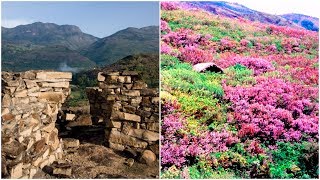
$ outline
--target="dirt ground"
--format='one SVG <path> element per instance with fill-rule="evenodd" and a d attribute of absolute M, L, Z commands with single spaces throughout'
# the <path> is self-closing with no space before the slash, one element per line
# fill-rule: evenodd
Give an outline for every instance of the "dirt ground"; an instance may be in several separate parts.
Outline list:
<path fill-rule="evenodd" d="M 76 138 L 80 140 L 80 145 L 77 150 L 68 152 L 64 152 L 64 157 L 61 161 L 67 166 L 72 169 L 71 176 L 57 177 L 59 176 L 53 176 L 52 172 L 55 167 L 54 164 L 44 168 L 33 177 L 39 179 L 67 178 L 78 178 L 82 179 L 99 178 L 103 179 L 110 178 L 122 178 L 139 179 L 146 178 L 150 179 L 155 178 L 159 178 L 159 159 L 154 164 L 150 165 L 145 164 L 141 163 L 136 159 L 131 167 L 125 163 L 130 158 L 130 154 L 123 152 L 116 151 L 112 149 L 107 147 L 103 144 L 104 136 L 102 133 L 94 133 L 90 135 L 82 133 L 77 133 L 77 136 L 73 136 L 72 138 Z"/>

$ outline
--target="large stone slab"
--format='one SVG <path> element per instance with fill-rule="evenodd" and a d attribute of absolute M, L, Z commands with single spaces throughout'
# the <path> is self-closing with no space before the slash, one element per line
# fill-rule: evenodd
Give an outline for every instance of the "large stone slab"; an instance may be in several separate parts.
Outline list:
<path fill-rule="evenodd" d="M 131 136 L 147 141 L 155 141 L 159 140 L 159 133 L 156 133 L 148 130 L 140 129 L 130 129 L 128 135 Z"/>
<path fill-rule="evenodd" d="M 39 95 L 39 99 L 45 100 L 51 102 L 59 103 L 60 102 L 64 102 L 65 98 L 65 95 L 61 92 L 40 92 Z"/>
<path fill-rule="evenodd" d="M 55 87 L 68 88 L 69 86 L 69 82 L 57 82 L 51 83 L 43 82 L 42 84 L 41 82 L 42 87 Z"/>
<path fill-rule="evenodd" d="M 141 122 L 141 117 L 135 114 L 125 113 L 124 114 L 124 118 L 122 118 L 128 121 Z"/>
<path fill-rule="evenodd" d="M 110 133 L 109 138 L 109 142 L 110 142 L 118 144 L 126 145 L 138 148 L 146 148 L 148 144 L 147 142 L 143 141 L 133 137 L 131 137 L 121 133 L 121 132 L 114 130 L 113 129 Z"/>
<path fill-rule="evenodd" d="M 39 79 L 70 79 L 70 81 L 72 77 L 72 73 L 70 72 L 46 72 L 42 71 L 44 72 L 37 72 L 36 74 L 36 78 Z"/>

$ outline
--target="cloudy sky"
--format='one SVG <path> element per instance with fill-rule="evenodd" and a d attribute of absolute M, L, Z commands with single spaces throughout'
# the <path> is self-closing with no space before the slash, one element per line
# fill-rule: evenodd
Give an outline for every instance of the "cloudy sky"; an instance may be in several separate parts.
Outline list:
<path fill-rule="evenodd" d="M 318 0 L 226 0 L 224 1 L 232 2 L 236 2 L 252 9 L 272 14 L 276 14 L 279 15 L 289 13 L 296 13 L 303 14 L 316 17 L 319 17 L 320 13 L 320 1 Z"/>
<path fill-rule="evenodd" d="M 35 22 L 46 22 L 55 23 L 60 25 L 65 24 L 76 25 L 84 32 L 100 37 L 105 37 L 128 27 L 135 27 L 139 28 L 151 25 L 159 25 L 159 9 L 158 2 L 2 2 L 2 20 L 1 25 L 5 27 L 14 27 L 18 25 L 29 24 Z"/>

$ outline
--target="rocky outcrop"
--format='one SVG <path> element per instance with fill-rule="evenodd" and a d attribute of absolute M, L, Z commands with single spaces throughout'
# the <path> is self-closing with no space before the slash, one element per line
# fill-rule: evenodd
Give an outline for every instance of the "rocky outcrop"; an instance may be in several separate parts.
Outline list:
<path fill-rule="evenodd" d="M 102 119 L 106 125 L 106 140 L 111 148 L 123 151 L 126 147 L 134 149 L 139 152 L 143 152 L 143 150 L 148 149 L 159 142 L 159 94 L 158 89 L 147 88 L 147 84 L 140 79 L 137 72 L 127 71 L 121 72 L 100 72 L 98 75 L 99 87 L 87 88 L 87 95 L 89 99 L 91 115 L 97 119 Z"/>
<path fill-rule="evenodd" d="M 62 157 L 62 142 L 58 137 L 58 131 L 55 127 L 58 112 L 66 98 L 70 93 L 69 83 L 72 77 L 71 73 L 64 72 L 42 71 L 25 71 L 27 72 L 17 73 L 2 72 L 2 112 L 1 116 L 2 132 L 1 136 L 2 146 L 2 178 L 32 178 L 38 170 Z"/>

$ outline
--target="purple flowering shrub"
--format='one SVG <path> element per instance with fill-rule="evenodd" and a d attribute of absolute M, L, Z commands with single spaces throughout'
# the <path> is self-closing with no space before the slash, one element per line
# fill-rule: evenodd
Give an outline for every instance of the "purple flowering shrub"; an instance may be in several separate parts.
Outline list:
<path fill-rule="evenodd" d="M 318 121 L 316 119 L 318 111 L 318 104 L 312 99 L 316 99 L 318 95 L 316 88 L 309 87 L 303 87 L 303 86 L 286 82 L 280 79 L 268 78 L 257 78 L 257 84 L 251 87 L 230 87 L 225 85 L 224 88 L 226 94 L 225 99 L 232 102 L 232 111 L 228 117 L 228 122 L 237 124 L 239 131 L 239 137 L 244 138 L 257 138 L 274 144 L 277 140 L 296 141 L 314 139 L 318 139 Z"/>
<path fill-rule="evenodd" d="M 179 5 L 175 2 L 163 2 L 159 3 L 161 4 L 161 10 L 175 10 L 179 9 L 178 6 Z"/>

